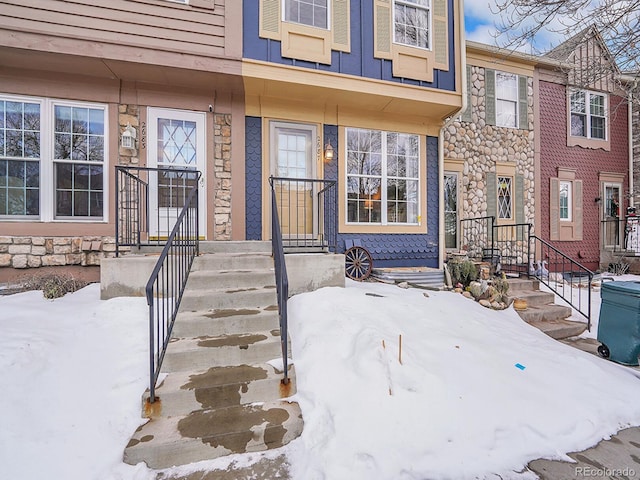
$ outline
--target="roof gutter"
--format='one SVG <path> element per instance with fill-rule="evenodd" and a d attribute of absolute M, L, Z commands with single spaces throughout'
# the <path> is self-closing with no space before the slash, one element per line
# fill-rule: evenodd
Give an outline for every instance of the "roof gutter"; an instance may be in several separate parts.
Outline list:
<path fill-rule="evenodd" d="M 468 87 L 466 79 L 466 45 L 463 2 L 458 2 L 458 22 L 453 24 L 459 25 L 459 36 L 458 40 L 459 44 L 461 62 L 459 75 L 461 84 L 462 101 L 461 108 L 446 119 L 439 132 L 438 141 L 438 168 L 439 176 L 438 180 L 439 216 L 438 241 L 439 254 L 438 267 L 441 270 L 444 266 L 444 262 L 446 250 L 445 243 L 444 195 L 444 132 L 455 120 L 458 115 L 465 111 L 468 106 L 466 93 Z"/>

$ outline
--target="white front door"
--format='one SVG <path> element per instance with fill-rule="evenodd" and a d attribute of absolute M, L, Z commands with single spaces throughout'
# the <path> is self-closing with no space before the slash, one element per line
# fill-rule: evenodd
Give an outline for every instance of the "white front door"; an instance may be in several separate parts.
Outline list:
<path fill-rule="evenodd" d="M 154 108 L 148 108 L 148 167 L 181 170 L 187 169 L 201 172 L 200 186 L 204 186 L 206 159 L 205 144 L 206 146 L 205 131 L 206 118 L 205 113 Z M 157 173 L 151 172 L 149 176 L 149 208 L 150 212 L 149 225 L 151 238 L 166 238 L 170 233 L 191 189 L 197 182 L 195 174 L 165 171 Z M 204 237 L 206 232 L 205 191 L 204 187 L 198 193 L 199 217 L 198 221 L 200 236 Z"/>
<path fill-rule="evenodd" d="M 316 170 L 317 149 L 314 147 L 317 136 L 316 126 L 312 125 L 277 122 L 271 122 L 270 131 L 271 147 L 271 174 L 276 177 L 281 177 L 287 180 L 280 180 L 275 183 L 276 200 L 279 208 L 281 230 L 285 239 L 300 238 L 298 239 L 312 238 L 317 235 L 317 203 L 316 199 L 318 184 L 307 180 L 315 178 Z"/>

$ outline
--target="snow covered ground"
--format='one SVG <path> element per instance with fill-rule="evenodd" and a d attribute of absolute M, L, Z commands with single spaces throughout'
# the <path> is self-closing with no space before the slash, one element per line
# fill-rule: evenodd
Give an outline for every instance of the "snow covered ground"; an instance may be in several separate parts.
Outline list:
<path fill-rule="evenodd" d="M 567 452 L 581 450 L 627 426 L 640 425 L 640 404 L 627 399 L 640 397 L 640 381 L 631 370 L 556 342 L 520 320 L 514 310 L 490 311 L 458 294 L 407 289 L 381 284 L 349 282 L 347 289 L 329 288 L 293 297 L 289 302 L 290 328 L 298 382 L 295 400 L 300 403 L 306 424 L 301 437 L 279 451 L 290 460 L 294 480 L 396 480 L 411 479 L 536 478 L 524 468 L 529 461 L 538 457 L 565 458 Z M 99 285 L 93 285 L 51 302 L 38 291 L 0 297 L 0 426 L 0 462 L 3 478 L 34 480 L 43 478 L 77 480 L 152 480 L 155 474 L 142 464 L 133 467 L 122 463 L 122 452 L 131 434 L 140 423 L 140 398 L 147 381 L 147 318 L 144 298 L 124 298 L 99 301 Z M 248 464 L 262 457 L 262 453 L 207 461 L 172 471 L 223 467 L 231 461 Z M 599 292 L 592 301 L 599 306 Z"/>

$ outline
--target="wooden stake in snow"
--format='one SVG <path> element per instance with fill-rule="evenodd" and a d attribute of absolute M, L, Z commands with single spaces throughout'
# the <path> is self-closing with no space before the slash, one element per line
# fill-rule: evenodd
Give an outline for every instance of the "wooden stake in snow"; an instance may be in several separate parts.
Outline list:
<path fill-rule="evenodd" d="M 392 392 L 392 388 L 391 373 L 389 367 L 389 363 L 387 359 L 386 352 L 386 347 L 384 339 L 382 340 L 383 354 L 384 356 L 387 369 L 387 375 L 389 384 L 389 388 L 388 391 L 390 396 L 394 395 L 393 394 Z"/>
<path fill-rule="evenodd" d="M 400 364 L 402 365 L 402 336 L 400 333 L 399 338 L 399 350 L 398 359 Z"/>

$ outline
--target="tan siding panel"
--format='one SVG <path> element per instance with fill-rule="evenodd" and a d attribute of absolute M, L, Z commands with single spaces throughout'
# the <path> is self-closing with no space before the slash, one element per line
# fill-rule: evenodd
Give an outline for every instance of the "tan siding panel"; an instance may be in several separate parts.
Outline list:
<path fill-rule="evenodd" d="M 162 51 L 169 51 L 194 55 L 211 56 L 223 56 L 224 39 L 212 37 L 211 40 L 217 42 L 206 45 L 184 42 L 179 40 L 167 39 L 158 40 L 152 37 L 145 37 L 135 34 L 121 33 L 116 35 L 112 32 L 96 30 L 91 30 L 89 38 L 87 28 L 62 25 L 51 25 L 48 34 L 64 38 L 77 39 L 95 41 Z M 15 19 L 12 24 L 16 30 L 23 32 L 29 32 L 42 33 L 42 22 L 20 19 Z M 82 52 L 75 52 L 82 55 Z"/>
<path fill-rule="evenodd" d="M 62 11 L 50 10 L 51 2 L 46 3 L 50 8 L 40 8 L 44 3 L 38 0 L 24 0 L 23 5 L 17 5 L 11 2 L 0 2 L 4 24 L 18 30 L 23 28 L 31 32 L 109 42 L 142 47 L 209 55 L 213 54 L 222 55 L 224 43 L 224 21 L 219 15 L 205 14 L 197 14 L 201 21 L 195 21 L 195 17 L 189 20 L 181 19 L 183 11 L 170 8 L 155 9 L 156 13 L 165 12 L 166 16 L 154 15 L 146 11 L 149 6 L 145 5 L 145 13 L 80 4 L 76 2 L 59 2 Z M 141 7 L 135 2 L 129 2 L 135 7 Z M 175 17 L 168 17 L 172 12 Z M 114 2 L 114 6 L 122 2 Z M 208 19 L 208 23 L 203 22 Z"/>

